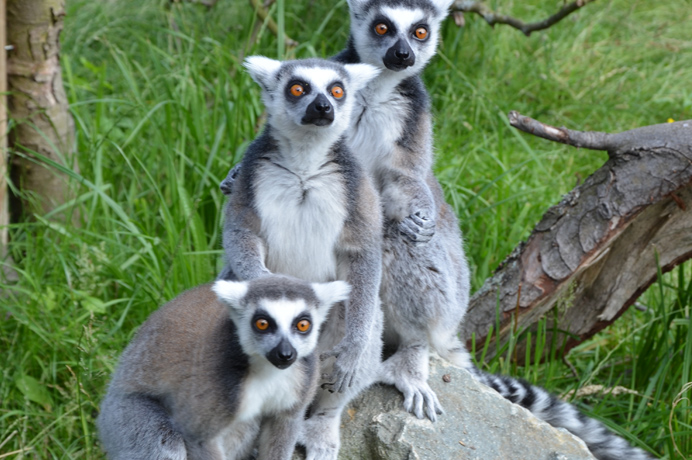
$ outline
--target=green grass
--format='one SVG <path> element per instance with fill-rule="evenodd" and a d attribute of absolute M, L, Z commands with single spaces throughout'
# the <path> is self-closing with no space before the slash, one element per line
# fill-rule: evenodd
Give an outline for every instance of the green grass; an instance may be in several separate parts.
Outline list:
<path fill-rule="evenodd" d="M 224 201 L 217 185 L 257 133 L 262 112 L 258 89 L 241 69 L 242 57 L 256 53 L 276 57 L 284 52 L 277 39 L 261 26 L 253 39 L 256 20 L 246 1 L 220 1 L 211 12 L 198 5 L 161 1 L 104 1 L 70 0 L 63 39 L 63 75 L 76 123 L 80 173 L 74 174 L 82 223 L 79 228 L 40 218 L 11 227 L 11 249 L 20 277 L 18 284 L 2 284 L 4 298 L 0 300 L 0 347 L 4 360 L 0 382 L 0 455 L 23 450 L 25 458 L 104 458 L 95 439 L 94 421 L 100 399 L 120 352 L 150 312 L 185 289 L 213 279 L 220 262 L 220 210 Z M 507 27 L 490 28 L 478 18 L 468 17 L 464 30 L 446 22 L 439 54 L 423 75 L 433 97 L 436 122 L 437 175 L 460 218 L 476 289 L 518 242 L 527 236 L 544 211 L 605 161 L 604 153 L 573 149 L 521 134 L 507 126 L 506 113 L 512 108 L 552 124 L 614 132 L 673 119 L 692 118 L 692 1 L 600 0 L 552 28 L 528 38 Z M 504 355 L 487 364 L 488 369 L 518 374 L 559 394 L 591 385 L 626 388 L 632 392 L 572 397 L 573 402 L 643 447 L 669 459 L 692 457 L 692 412 L 686 399 L 692 377 L 692 330 L 689 313 L 692 302 L 692 265 L 665 276 L 640 299 L 647 311 L 629 311 L 614 325 L 571 351 L 568 358 L 577 375 L 557 356 L 545 364 L 517 367 Z M 299 45 L 289 56 L 327 56 L 339 51 L 348 34 L 346 4 L 342 2 L 276 2 L 271 13 Z M 526 19 L 541 18 L 554 10 L 558 1 L 490 1 L 497 8 Z M 549 348 L 540 335 L 531 342 Z"/>

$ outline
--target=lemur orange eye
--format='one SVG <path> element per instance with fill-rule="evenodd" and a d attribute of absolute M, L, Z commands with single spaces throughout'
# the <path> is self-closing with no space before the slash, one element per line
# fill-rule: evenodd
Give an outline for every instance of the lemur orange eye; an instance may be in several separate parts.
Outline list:
<path fill-rule="evenodd" d="M 294 96 L 298 97 L 303 95 L 305 91 L 303 86 L 299 84 L 294 84 L 290 89 L 291 94 Z"/>
<path fill-rule="evenodd" d="M 331 92 L 332 96 L 337 99 L 341 99 L 344 95 L 344 90 L 339 86 L 334 86 L 333 88 L 332 86 Z"/>
<path fill-rule="evenodd" d="M 309 320 L 303 319 L 296 324 L 297 329 L 301 332 L 307 332 L 310 328 L 311 324 Z"/>
<path fill-rule="evenodd" d="M 375 30 L 377 34 L 382 35 L 386 34 L 388 31 L 388 27 L 387 25 L 383 23 L 380 23 L 375 26 Z"/>
<path fill-rule="evenodd" d="M 428 30 L 424 27 L 418 27 L 415 31 L 415 36 L 420 40 L 424 40 L 428 35 Z"/>
<path fill-rule="evenodd" d="M 255 321 L 255 326 L 258 330 L 263 331 L 267 330 L 269 326 L 269 322 L 265 319 L 260 318 Z"/>

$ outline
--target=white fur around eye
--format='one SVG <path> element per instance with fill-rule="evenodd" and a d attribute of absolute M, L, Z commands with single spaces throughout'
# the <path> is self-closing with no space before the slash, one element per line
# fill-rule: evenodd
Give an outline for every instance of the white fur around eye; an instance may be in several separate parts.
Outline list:
<path fill-rule="evenodd" d="M 338 73 L 332 69 L 328 68 L 310 67 L 311 68 L 298 67 L 293 74 L 293 77 L 300 79 L 310 84 L 313 92 L 320 92 L 324 94 L 329 94 L 329 85 L 332 83 L 341 79 Z"/>
<path fill-rule="evenodd" d="M 419 9 L 411 9 L 400 7 L 384 7 L 381 12 L 394 23 L 399 34 L 407 35 L 412 25 L 416 25 L 426 18 L 426 13 Z"/>
<path fill-rule="evenodd" d="M 303 312 L 307 310 L 307 308 L 304 300 L 288 300 L 284 299 L 276 300 L 270 300 L 266 299 L 261 301 L 259 307 L 265 310 L 272 318 L 275 322 L 279 331 L 284 334 L 288 335 L 296 318 Z"/>

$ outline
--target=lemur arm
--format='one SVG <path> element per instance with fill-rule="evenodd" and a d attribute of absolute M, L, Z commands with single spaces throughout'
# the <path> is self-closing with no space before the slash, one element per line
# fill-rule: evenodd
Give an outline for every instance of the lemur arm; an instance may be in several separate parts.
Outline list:
<path fill-rule="evenodd" d="M 433 194 L 426 180 L 427 173 L 411 174 L 418 171 L 404 171 L 393 168 L 380 171 L 380 180 L 383 185 L 381 191 L 384 212 L 386 220 L 396 222 L 401 233 L 414 243 L 424 243 L 429 241 L 435 233 L 435 219 L 437 212 Z"/>
<path fill-rule="evenodd" d="M 361 368 L 360 361 L 367 346 L 374 340 L 381 340 L 380 334 L 375 332 L 376 319 L 379 312 L 379 292 L 382 269 L 382 220 L 377 196 L 369 181 L 364 182 L 358 191 L 362 201 L 355 214 L 346 224 L 337 254 L 340 272 L 345 270 L 345 279 L 353 287 L 346 305 L 345 320 L 345 333 L 341 342 L 332 350 L 322 355 L 323 359 L 329 356 L 336 356 L 332 374 L 322 377 L 330 382 L 321 386 L 332 391 L 343 392 L 359 378 L 358 372 Z"/>
<path fill-rule="evenodd" d="M 250 280 L 272 273 L 265 267 L 265 258 L 266 252 L 265 243 L 259 235 L 259 219 L 256 213 L 248 204 L 244 203 L 240 191 L 231 195 L 226 205 L 223 238 L 223 244 L 227 266 L 223 273 L 228 275 L 229 270 L 239 280 Z"/>
<path fill-rule="evenodd" d="M 396 222 L 401 233 L 414 243 L 427 243 L 435 234 L 435 219 L 438 211 L 430 183 L 433 156 L 432 151 L 432 127 L 429 113 L 423 112 L 413 117 L 412 130 L 406 131 L 405 135 L 396 142 L 386 162 L 382 164 L 376 174 L 379 185 L 386 220 Z"/>

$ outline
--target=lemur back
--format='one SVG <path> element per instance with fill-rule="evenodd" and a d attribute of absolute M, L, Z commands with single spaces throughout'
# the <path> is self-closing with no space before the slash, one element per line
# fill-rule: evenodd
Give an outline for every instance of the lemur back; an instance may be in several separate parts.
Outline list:
<path fill-rule="evenodd" d="M 456 335 L 467 308 L 470 288 L 468 265 L 463 250 L 462 236 L 452 208 L 444 202 L 443 192 L 431 169 L 433 161 L 431 114 L 428 96 L 419 74 L 435 53 L 440 27 L 453 0 L 348 0 L 351 14 L 351 35 L 346 49 L 334 58 L 337 62 L 364 62 L 380 68 L 381 73 L 359 96 L 347 142 L 373 179 L 380 194 L 384 215 L 383 266 L 381 299 L 385 317 L 385 343 L 397 347 L 396 352 L 382 364 L 381 381 L 395 385 L 404 395 L 404 407 L 421 418 L 426 415 L 433 421 L 441 410 L 440 402 L 428 385 L 428 350 L 431 346 L 444 358 L 468 370 L 481 382 L 492 387 L 505 397 L 529 409 L 548 423 L 566 428 L 584 440 L 599 459 L 631 458 L 636 460 L 650 458 L 647 454 L 607 431 L 603 425 L 580 414 L 573 406 L 559 401 L 540 388 L 530 387 L 516 379 L 489 375 L 475 368 L 467 351 Z"/>
<path fill-rule="evenodd" d="M 323 356 L 322 371 L 327 376 L 310 409 L 310 416 L 304 423 L 300 442 L 306 445 L 308 459 L 336 459 L 339 447 L 339 427 L 341 410 L 351 398 L 374 381 L 380 361 L 382 320 L 378 297 L 381 274 L 381 219 L 379 199 L 370 179 L 350 152 L 343 138 L 349 125 L 356 96 L 378 72 L 366 64 L 345 65 L 316 59 L 281 63 L 265 58 L 248 58 L 247 66 L 251 76 L 261 87 L 268 118 L 264 132 L 248 147 L 239 169 L 228 174 L 235 177 L 226 207 L 224 230 L 224 244 L 227 266 L 220 278 L 254 279 L 272 273 L 281 273 L 313 281 L 345 280 L 353 287 L 349 301 L 336 307 L 325 323 L 318 347 Z"/>
<path fill-rule="evenodd" d="M 150 459 L 225 460 L 246 458 L 260 430 L 259 459 L 290 459 L 298 435 L 303 414 L 317 387 L 319 364 L 314 353 L 318 339 L 318 331 L 332 305 L 347 298 L 349 287 L 343 282 L 313 284 L 281 276 L 269 276 L 250 282 L 217 281 L 214 285 L 204 285 L 185 292 L 152 314 L 123 353 L 101 407 L 98 423 L 101 441 L 109 457 L 114 460 Z"/>

